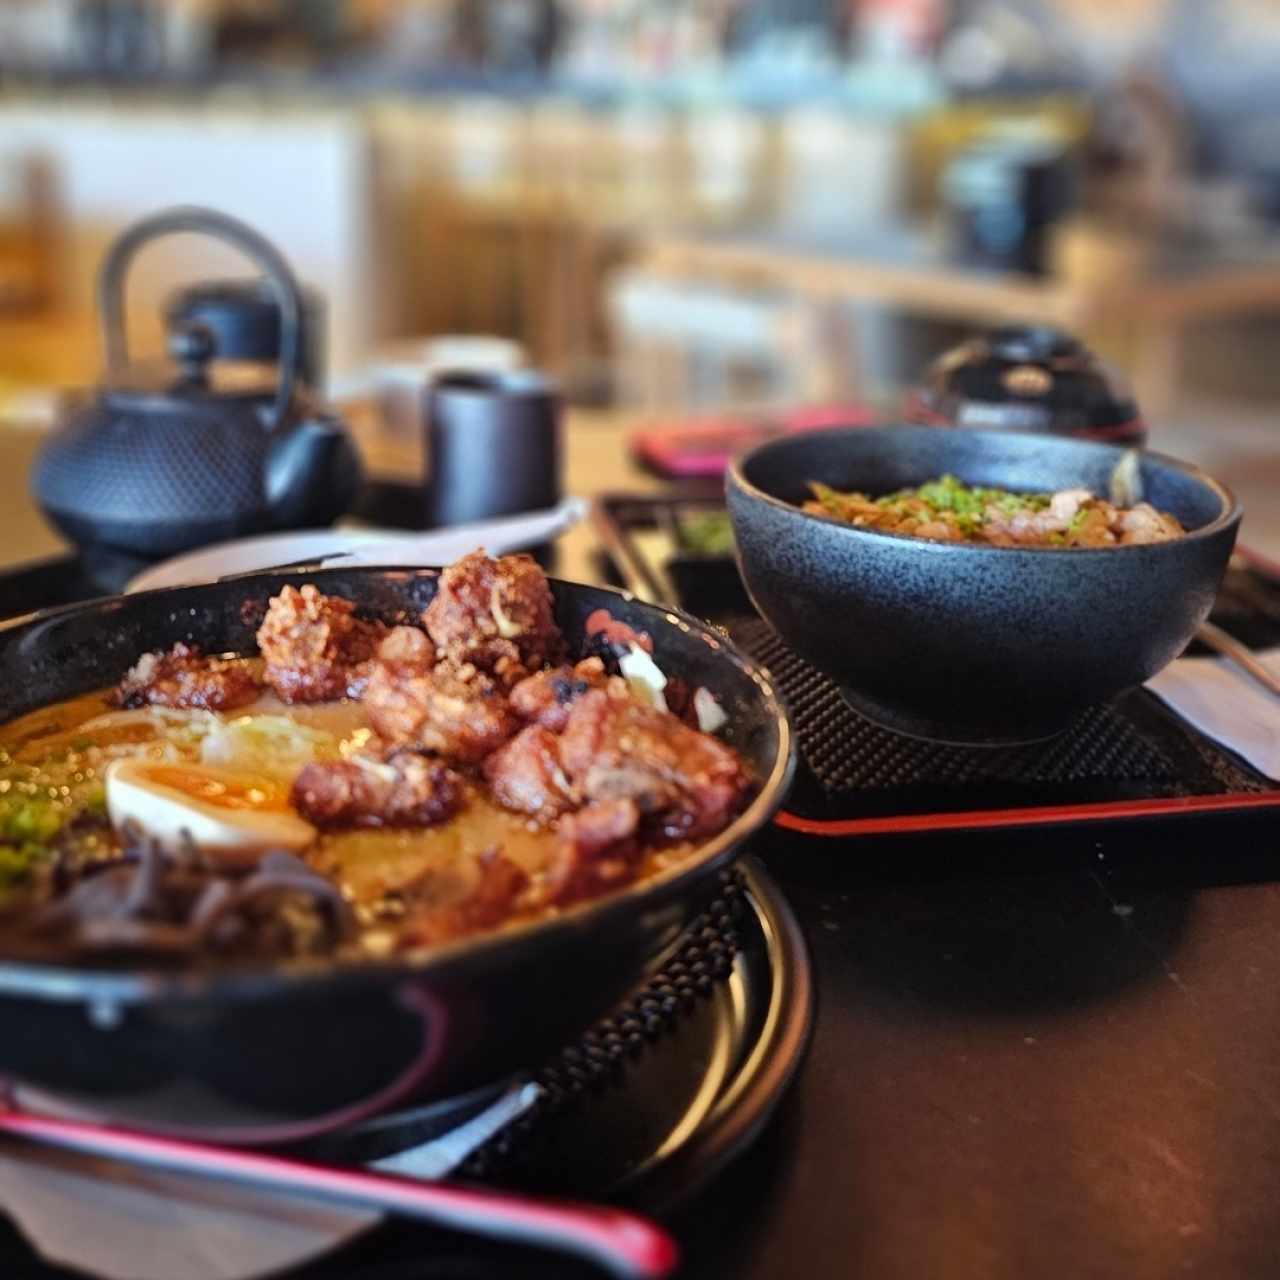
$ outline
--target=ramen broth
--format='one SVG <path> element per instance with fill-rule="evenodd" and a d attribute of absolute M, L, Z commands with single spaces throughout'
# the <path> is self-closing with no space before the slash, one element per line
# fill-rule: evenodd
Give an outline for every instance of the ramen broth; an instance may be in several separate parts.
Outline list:
<path fill-rule="evenodd" d="M 255 793 L 257 806 L 264 810 L 286 808 L 289 785 L 303 765 L 313 760 L 349 757 L 370 741 L 371 731 L 359 702 L 288 705 L 269 693 L 243 708 L 224 713 L 152 707 L 121 711 L 111 706 L 107 689 L 41 708 L 0 728 L 0 801 L 16 812 L 37 808 L 42 822 L 35 834 L 50 841 L 82 812 L 102 811 L 102 773 L 112 761 L 124 758 L 155 762 L 147 771 L 156 781 L 208 801 L 206 775 L 190 766 L 226 770 L 225 789 L 213 801 L 230 809 L 245 807 L 245 794 Z M 367 946 L 376 948 L 401 912 L 403 894 L 411 889 L 415 901 L 445 905 L 463 898 L 475 886 L 478 856 L 496 848 L 531 877 L 544 868 L 555 847 L 556 833 L 546 825 L 496 805 L 479 786 L 468 784 L 461 810 L 440 826 L 421 828 L 353 828 L 321 832 L 302 856 L 315 870 L 335 881 L 356 910 Z M 84 856 L 106 860 L 120 853 L 120 836 L 103 823 L 82 843 Z M 648 874 L 679 861 L 693 846 L 687 841 L 647 852 L 640 874 Z M 38 861 L 41 852 L 26 840 L 26 856 Z"/>

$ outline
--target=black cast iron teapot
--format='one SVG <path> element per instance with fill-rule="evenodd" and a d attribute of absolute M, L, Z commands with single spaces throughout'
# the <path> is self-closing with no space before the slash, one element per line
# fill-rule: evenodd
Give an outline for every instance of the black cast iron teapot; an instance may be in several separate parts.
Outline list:
<path fill-rule="evenodd" d="M 254 532 L 329 524 L 354 501 L 361 476 L 358 455 L 342 424 L 295 391 L 301 305 L 298 285 L 286 261 L 268 241 L 240 222 L 210 210 L 178 207 L 141 221 L 124 233 L 109 250 L 99 277 L 98 298 L 107 356 L 106 376 L 97 391 L 76 396 L 38 458 L 33 477 L 34 493 L 50 520 L 77 544 L 152 558 Z M 280 314 L 280 356 L 268 382 L 220 364 L 212 331 L 198 324 L 175 327 L 169 334 L 169 360 L 146 364 L 128 360 L 123 311 L 125 274 L 138 249 L 157 237 L 180 232 L 205 233 L 235 246 L 255 261 L 275 294 Z"/>

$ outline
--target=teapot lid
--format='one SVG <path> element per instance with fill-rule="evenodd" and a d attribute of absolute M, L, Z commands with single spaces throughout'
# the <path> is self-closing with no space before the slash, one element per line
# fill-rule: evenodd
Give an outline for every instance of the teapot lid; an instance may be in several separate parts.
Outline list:
<path fill-rule="evenodd" d="M 273 398 L 276 390 L 276 372 L 272 364 L 253 361 L 213 361 L 216 354 L 214 336 L 207 327 L 194 323 L 174 329 L 169 338 L 169 359 L 133 362 L 110 369 L 101 386 L 102 397 L 109 406 L 133 413 L 186 413 L 194 409 L 212 413 L 219 406 L 237 406 Z"/>
<path fill-rule="evenodd" d="M 1120 376 L 1074 337 L 1050 327 L 1005 327 L 966 342 L 943 355 L 930 368 L 916 398 L 915 414 L 935 423 L 969 428 L 1102 436 L 1119 435 L 1134 428 L 1139 413 L 1132 395 Z"/>

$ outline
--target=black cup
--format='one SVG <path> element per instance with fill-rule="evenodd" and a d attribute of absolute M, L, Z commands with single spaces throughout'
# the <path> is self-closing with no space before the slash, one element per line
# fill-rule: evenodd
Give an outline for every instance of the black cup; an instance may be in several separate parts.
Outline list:
<path fill-rule="evenodd" d="M 561 498 L 560 398 L 550 383 L 534 371 L 521 370 L 497 373 L 446 373 L 437 378 L 426 394 L 425 419 L 427 462 L 424 515 L 428 529 L 554 507 Z"/>

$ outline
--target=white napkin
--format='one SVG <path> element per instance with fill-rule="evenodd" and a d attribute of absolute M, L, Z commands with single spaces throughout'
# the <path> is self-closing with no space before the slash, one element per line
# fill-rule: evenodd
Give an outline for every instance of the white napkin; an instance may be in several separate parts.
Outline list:
<path fill-rule="evenodd" d="M 381 1221 L 382 1215 L 372 1210 L 328 1204 L 268 1191 L 250 1185 L 135 1166 L 62 1149 L 0 1139 L 0 1206 L 45 1261 L 109 1280 L 249 1280 L 312 1260 L 355 1238 Z M 530 1082 L 516 1082 L 485 1110 L 443 1136 L 371 1165 L 379 1171 L 431 1180 L 446 1176 L 482 1144 L 532 1106 L 541 1090 Z"/>
<path fill-rule="evenodd" d="M 110 1280 L 248 1280 L 317 1258 L 375 1226 L 381 1220 L 377 1212 L 307 1201 L 224 1182 L 120 1164 L 66 1151 L 5 1140 L 0 1147 L 0 1204 L 44 1261 Z"/>
<path fill-rule="evenodd" d="M 1146 685 L 1198 730 L 1234 751 L 1269 778 L 1280 782 L 1280 700 L 1222 657 L 1179 658 Z M 1258 655 L 1268 668 L 1280 677 L 1280 648 Z"/>

